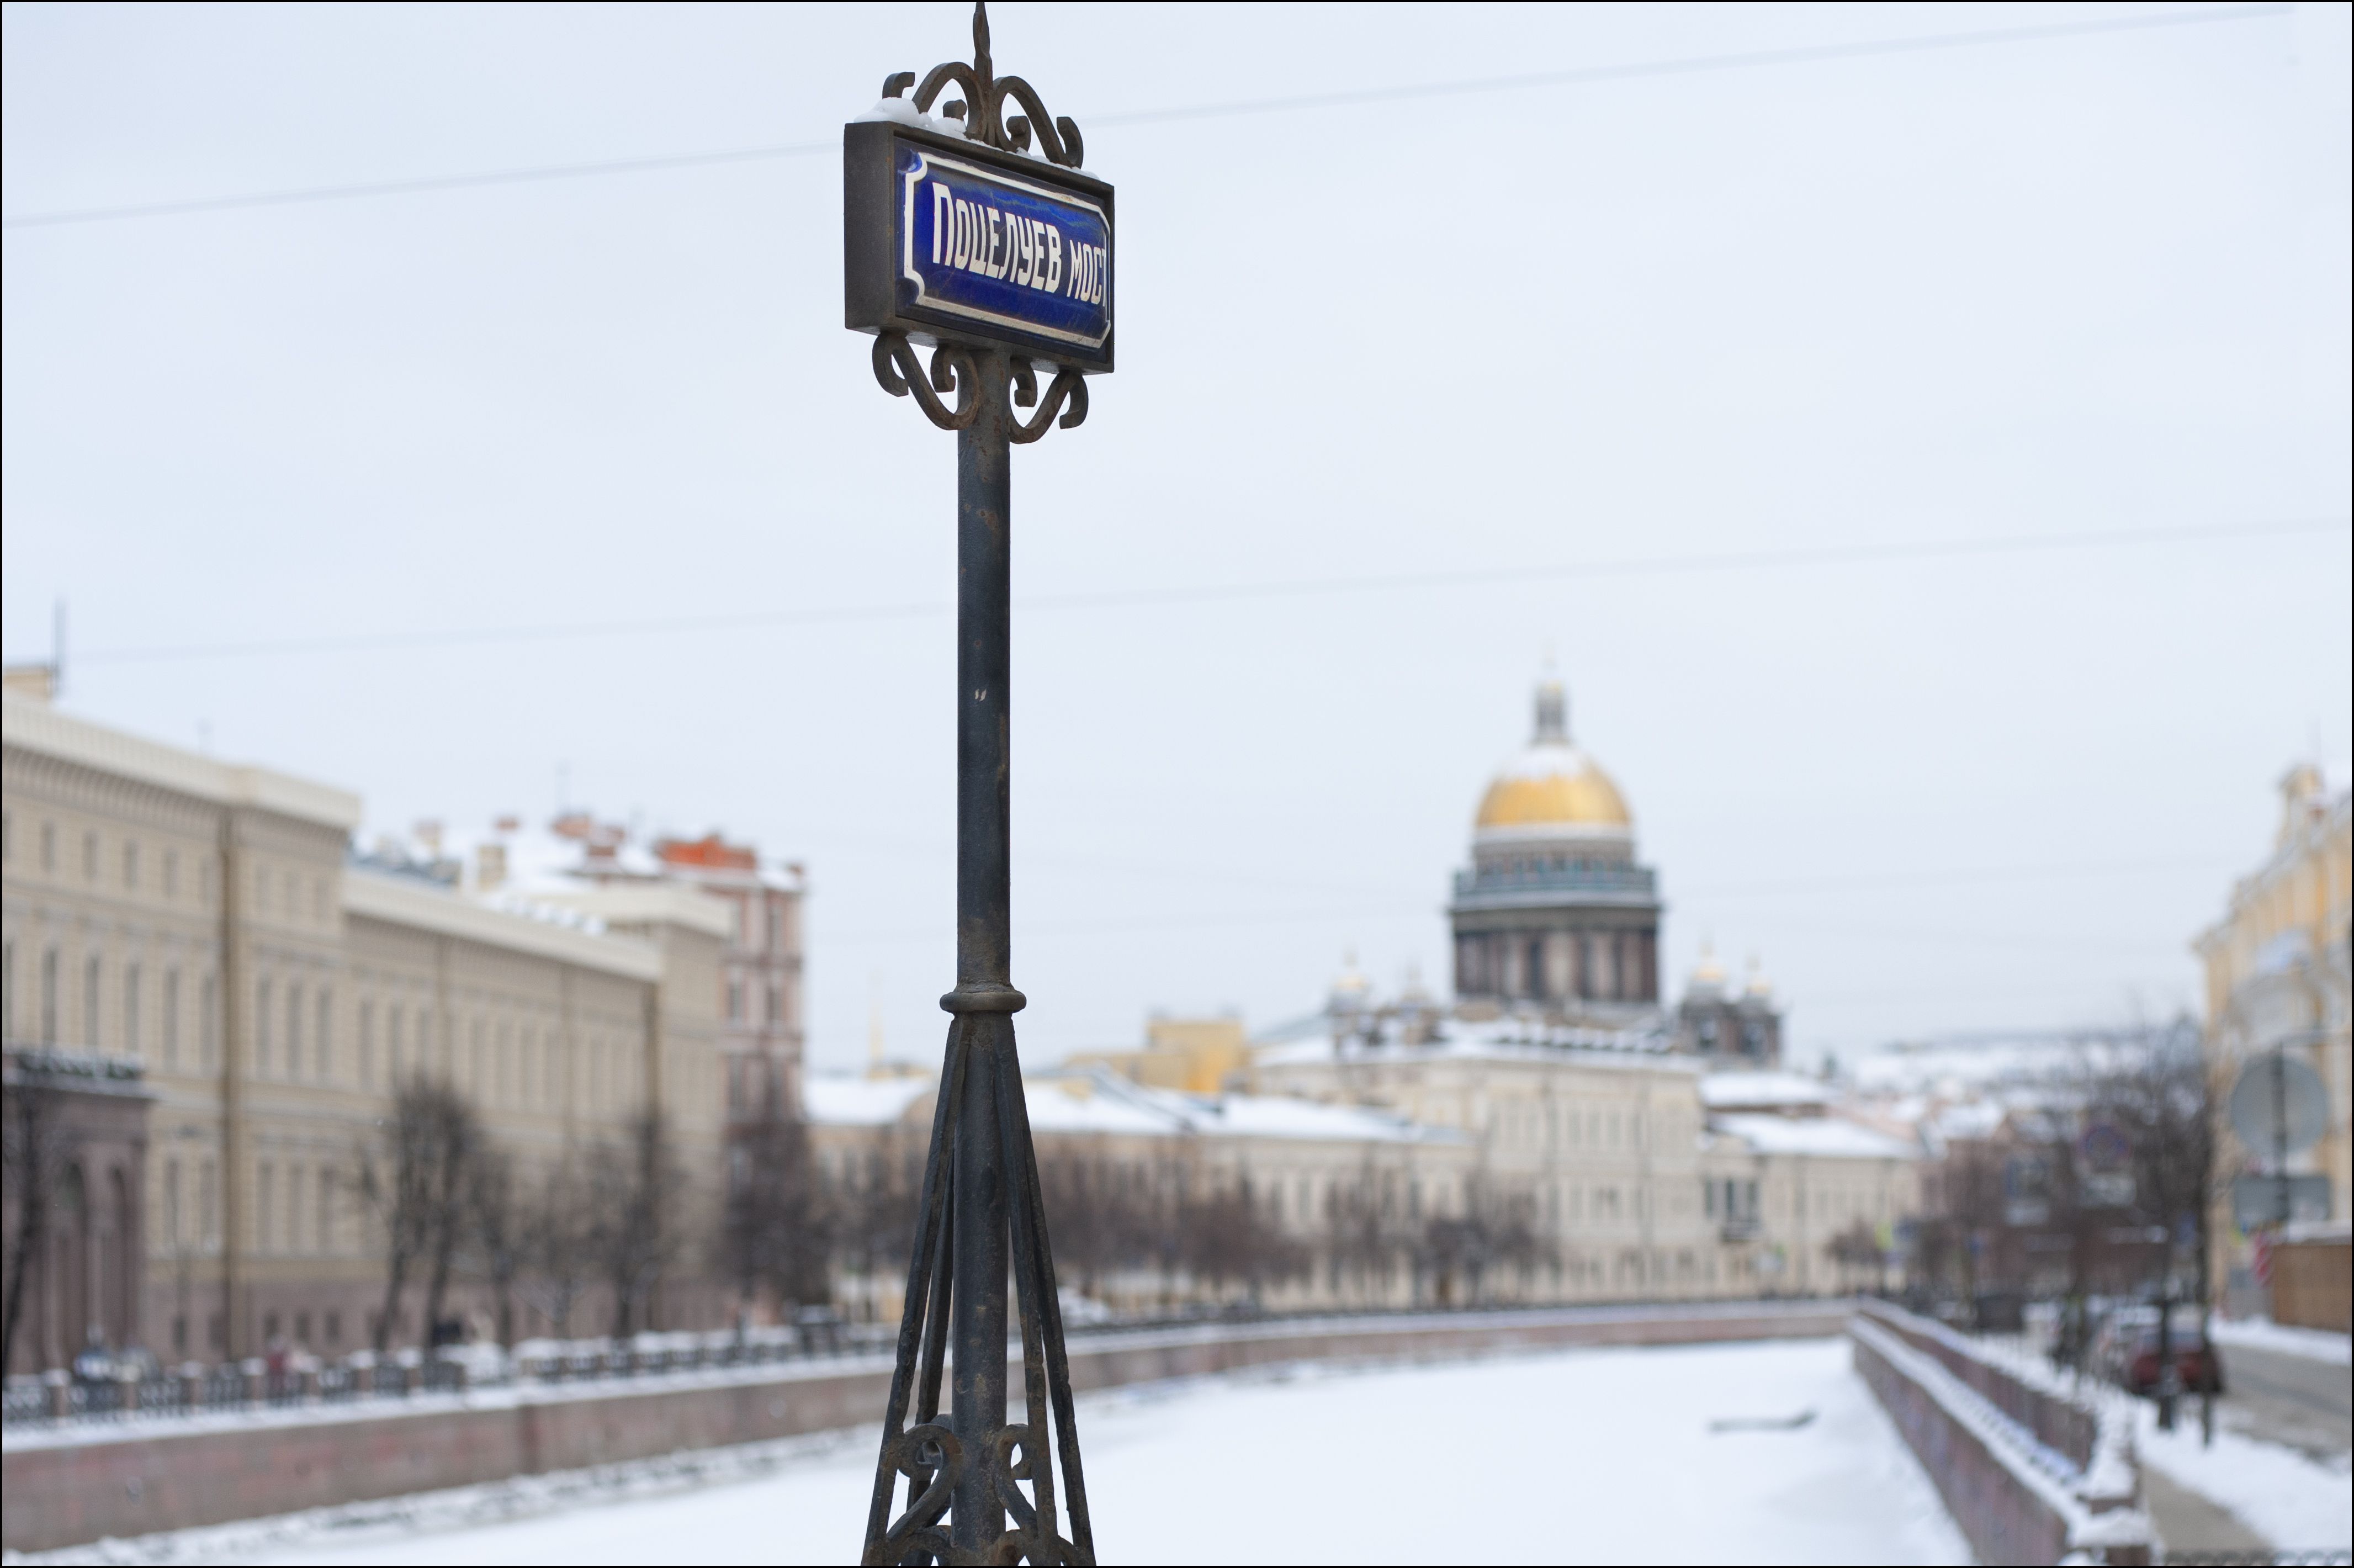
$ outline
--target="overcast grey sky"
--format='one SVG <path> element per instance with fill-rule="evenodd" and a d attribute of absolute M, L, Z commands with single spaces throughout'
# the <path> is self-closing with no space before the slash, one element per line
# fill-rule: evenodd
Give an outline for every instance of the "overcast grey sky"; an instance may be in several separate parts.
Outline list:
<path fill-rule="evenodd" d="M 1926 1033 L 2080 1023 L 2196 1001 L 2188 940 L 2269 845 L 2278 774 L 2317 753 L 2344 779 L 2349 714 L 2348 23 L 2345 7 L 1313 109 L 1117 124 L 1121 112 L 2189 11 L 2165 6 L 1065 7 L 995 7 L 995 58 L 1086 129 L 1089 167 L 1119 187 L 1121 355 L 1087 423 L 1016 455 L 1016 975 L 1033 1054 L 1132 1040 L 1148 1009 L 1240 1006 L 1256 1027 L 1308 1011 L 1351 948 L 1379 983 L 1446 977 L 1444 899 L 1486 777 L 1526 736 L 1530 686 L 1550 649 L 1571 688 L 1573 732 L 1620 781 L 1668 899 L 1668 964 L 1761 956 L 1808 1054 Z M 578 804 L 676 831 L 718 827 L 810 865 L 813 1057 L 854 1060 L 877 1002 L 895 1054 L 936 1051 L 951 968 L 953 440 L 878 390 L 840 312 L 839 163 L 832 154 L 5 230 L 5 646 L 11 660 L 46 656 L 52 601 L 70 602 L 73 712 L 361 789 L 379 827 Z M 887 72 L 970 55 L 967 7 L 6 8 L 4 210 L 9 216 L 837 139 Z M 106 657 L 166 647 L 877 607 L 913 610 L 789 625 L 227 656 Z M 1794 563 L 1774 553 L 2124 534 L 2134 543 Z M 1055 597 L 1304 584 L 1278 592 L 1074 605 Z"/>

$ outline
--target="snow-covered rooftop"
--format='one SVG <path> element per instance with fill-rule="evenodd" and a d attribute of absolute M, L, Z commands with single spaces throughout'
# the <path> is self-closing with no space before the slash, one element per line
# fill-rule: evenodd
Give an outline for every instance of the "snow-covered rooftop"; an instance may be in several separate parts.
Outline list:
<path fill-rule="evenodd" d="M 1914 1157 L 1918 1150 L 1905 1143 L 1837 1117 L 1794 1118 L 1770 1113 L 1733 1113 L 1711 1116 L 1710 1127 L 1718 1133 L 1740 1139 L 1757 1153 L 1833 1158 L 1887 1159 Z"/>
<path fill-rule="evenodd" d="M 803 1115 L 812 1125 L 882 1127 L 897 1122 L 914 1103 L 937 1094 L 936 1082 L 929 1075 L 873 1079 L 854 1075 L 810 1074 L 802 1081 Z"/>
<path fill-rule="evenodd" d="M 1183 1136 L 1396 1143 L 1462 1141 L 1462 1135 L 1371 1107 L 1329 1105 L 1289 1097 L 1237 1095 L 1197 1096 L 1139 1085 L 1106 1068 L 1051 1070 L 1025 1077 L 1026 1104 L 1032 1128 L 1041 1133 L 1176 1137 Z M 937 1089 L 931 1077 L 871 1079 L 812 1074 L 803 1083 L 805 1115 L 814 1125 L 881 1126 L 896 1123 Z"/>
<path fill-rule="evenodd" d="M 1698 1088 L 1702 1104 L 1711 1109 L 1755 1107 L 1817 1107 L 1829 1105 L 1836 1097 L 1832 1089 L 1819 1080 L 1794 1073 L 1769 1071 L 1719 1071 L 1703 1076 Z"/>
<path fill-rule="evenodd" d="M 1504 1017 L 1489 1020 L 1439 1019 L 1437 1037 L 1418 1044 L 1367 1039 L 1349 1029 L 1346 1020 L 1318 1020 L 1318 1026 L 1291 1025 L 1279 1039 L 1263 1039 L 1255 1057 L 1261 1067 L 1334 1061 L 1424 1063 L 1451 1058 L 1561 1062 L 1566 1057 L 1588 1066 L 1701 1072 L 1701 1065 L 1692 1058 L 1670 1054 L 1671 1040 L 1660 1027 L 1617 1029 L 1553 1023 L 1536 1019 Z"/>

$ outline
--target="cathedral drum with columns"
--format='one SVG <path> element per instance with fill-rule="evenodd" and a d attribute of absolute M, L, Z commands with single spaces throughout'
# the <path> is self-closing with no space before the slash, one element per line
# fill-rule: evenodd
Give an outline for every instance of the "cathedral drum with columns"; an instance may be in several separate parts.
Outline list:
<path fill-rule="evenodd" d="M 1456 993 L 1467 1014 L 1495 1009 L 1622 1028 L 1656 1015 L 1659 1007 L 1658 931 L 1661 910 L 1653 870 L 1637 863 L 1630 813 L 1616 785 L 1594 760 L 1570 743 L 1563 686 L 1549 679 L 1538 688 L 1533 739 L 1494 778 L 1476 817 L 1470 867 L 1457 874 L 1452 905 Z"/>

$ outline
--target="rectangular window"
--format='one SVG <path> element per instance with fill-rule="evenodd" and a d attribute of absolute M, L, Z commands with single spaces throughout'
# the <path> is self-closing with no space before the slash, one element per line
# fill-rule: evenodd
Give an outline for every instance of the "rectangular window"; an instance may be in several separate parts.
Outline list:
<path fill-rule="evenodd" d="M 207 975 L 201 988 L 199 1027 L 199 1069 L 207 1072 L 213 1070 L 217 1063 L 218 1033 L 218 1001 L 217 984 L 215 977 Z"/>
<path fill-rule="evenodd" d="M 209 1158 L 200 1163 L 198 1173 L 198 1209 L 197 1213 L 198 1238 L 202 1245 L 208 1250 L 214 1245 L 218 1235 L 217 1201 L 217 1177 L 215 1163 Z"/>
<path fill-rule="evenodd" d="M 85 959 L 83 994 L 82 1043 L 90 1051 L 101 1050 L 101 967 L 99 957 L 91 956 Z"/>
<path fill-rule="evenodd" d="M 332 1044 L 332 992 L 322 986 L 315 1000 L 315 1075 L 323 1083 L 332 1081 L 333 1074 Z"/>
<path fill-rule="evenodd" d="M 162 865 L 162 894 L 166 900 L 175 899 L 177 895 L 178 872 L 178 856 L 176 851 L 167 851 L 164 854 Z"/>
<path fill-rule="evenodd" d="M 273 1191 L 274 1172 L 270 1162 L 259 1163 L 256 1181 L 256 1199 L 252 1243 L 255 1254 L 268 1254 L 271 1249 L 271 1227 L 273 1216 Z"/>
<path fill-rule="evenodd" d="M 272 998 L 270 981 L 263 980 L 256 982 L 256 1000 L 254 1020 L 254 1056 L 252 1069 L 257 1075 L 268 1074 L 270 1051 L 270 1022 Z"/>
<path fill-rule="evenodd" d="M 122 1017 L 122 1044 L 124 1054 L 134 1056 L 140 1054 L 142 1046 L 140 1006 L 141 968 L 137 963 L 125 966 L 124 974 Z"/>
<path fill-rule="evenodd" d="M 100 877 L 100 840 L 96 832 L 85 832 L 83 838 L 83 873 L 87 881 L 96 883 Z"/>
<path fill-rule="evenodd" d="M 122 879 L 125 889 L 134 891 L 138 889 L 140 881 L 140 855 L 139 847 L 135 841 L 125 842 L 122 852 Z"/>
<path fill-rule="evenodd" d="M 372 1086 L 374 1061 L 374 1003 L 364 1001 L 359 1006 L 356 1022 L 357 1075 L 361 1087 Z"/>
<path fill-rule="evenodd" d="M 771 1026 L 776 1026 L 783 1022 L 782 987 L 772 980 L 766 988 L 766 1022 Z"/>
<path fill-rule="evenodd" d="M 291 1079 L 302 1076 L 303 1048 L 303 991 L 300 983 L 291 983 L 286 993 L 286 1027 L 284 1057 L 286 1076 Z"/>
<path fill-rule="evenodd" d="M 314 1234 L 314 1248 L 321 1254 L 332 1254 L 334 1245 L 333 1201 L 334 1190 L 334 1173 L 331 1169 L 323 1166 L 317 1171 L 316 1192 L 317 1208 Z"/>
<path fill-rule="evenodd" d="M 397 1089 L 399 1086 L 404 1069 L 403 1050 L 403 1012 L 397 1004 L 387 1009 L 387 1042 L 388 1079 L 391 1086 Z"/>
<path fill-rule="evenodd" d="M 297 1164 L 289 1167 L 287 1181 L 287 1214 L 286 1235 L 288 1253 L 300 1255 L 303 1250 L 302 1229 L 304 1215 L 305 1171 L 303 1166 Z"/>
<path fill-rule="evenodd" d="M 168 1249 L 175 1254 L 180 1250 L 184 1236 L 181 1205 L 181 1165 L 177 1159 L 166 1161 L 164 1173 L 164 1198 L 163 1212 L 164 1238 Z"/>
<path fill-rule="evenodd" d="M 164 980 L 160 1016 L 162 1057 L 167 1070 L 177 1071 L 180 1023 L 180 972 L 175 968 L 167 969 Z"/>

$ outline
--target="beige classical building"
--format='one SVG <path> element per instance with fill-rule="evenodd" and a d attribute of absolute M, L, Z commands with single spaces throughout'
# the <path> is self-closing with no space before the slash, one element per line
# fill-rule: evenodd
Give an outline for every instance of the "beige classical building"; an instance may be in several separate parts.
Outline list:
<path fill-rule="evenodd" d="M 1271 1310 L 1334 1304 L 1395 1306 L 1449 1296 L 1461 1271 L 1433 1265 L 1426 1224 L 1455 1211 L 1476 1182 L 1474 1148 L 1463 1135 L 1376 1109 L 1232 1092 L 1201 1095 L 1152 1086 L 1105 1065 L 1046 1069 L 1025 1075 L 1026 1104 L 1046 1197 L 1058 1277 L 1066 1288 L 1110 1310 L 1139 1315 L 1248 1295 Z M 806 1096 L 816 1169 L 833 1201 L 842 1243 L 836 1295 L 850 1316 L 887 1320 L 899 1313 L 907 1238 L 937 1097 L 937 1079 L 926 1074 L 861 1077 L 811 1075 Z"/>
<path fill-rule="evenodd" d="M 696 1205 L 716 1202 L 724 1108 L 718 1054 L 722 959 L 731 929 L 726 909 L 689 886 L 581 887 L 558 899 L 476 895 L 424 867 L 349 853 L 361 802 L 351 793 L 263 768 L 234 766 L 83 721 L 12 686 L 5 708 L 5 1023 L 12 1061 L 46 1062 L 145 1097 L 144 1140 L 105 1144 L 106 1177 L 128 1184 L 113 1208 L 90 1201 L 105 1184 L 78 1159 L 71 1174 L 84 1210 L 58 1224 L 56 1255 L 37 1260 L 37 1309 L 15 1352 L 16 1368 L 58 1364 L 95 1329 L 114 1343 L 143 1342 L 165 1357 L 245 1355 L 280 1340 L 329 1353 L 366 1344 L 383 1290 L 377 1224 L 359 1182 L 398 1083 L 421 1073 L 452 1083 L 529 1175 L 561 1167 L 651 1107 L 669 1119 Z M 396 1342 L 421 1335 L 413 1290 L 392 1324 Z M 104 1231 L 137 1252 L 109 1266 L 91 1239 Z M 673 1314 L 713 1308 L 682 1299 Z"/>
<path fill-rule="evenodd" d="M 2309 1179 L 2296 1218 L 2298 1229 L 2332 1228 L 2341 1236 L 2354 1214 L 2354 1148 L 2349 1148 L 2349 1109 L 2354 1107 L 2354 1071 L 2349 1071 L 2349 795 L 2343 788 L 2332 793 L 2317 767 L 2298 766 L 2281 780 L 2281 816 L 2272 849 L 2263 864 L 2234 885 L 2225 916 L 2194 944 L 2204 967 L 2207 1022 L 2204 1039 L 2218 1103 L 2222 1103 L 2250 1061 L 2277 1053 L 2303 1061 L 2317 1074 L 2325 1087 L 2327 1114 L 2317 1146 L 2290 1159 L 2289 1172 Z M 2229 1181 L 2223 1181 L 2211 1226 L 2214 1269 L 2231 1304 L 2239 1310 L 2263 1308 L 2253 1239 L 2234 1213 Z M 2243 1148 L 2227 1118 L 2218 1118 L 2218 1174 L 2227 1178 L 2271 1171 L 2270 1151 Z M 2332 1266 L 2344 1277 L 2342 1240 Z"/>
<path fill-rule="evenodd" d="M 1509 1293 L 1553 1299 L 1661 1299 L 1767 1294 L 1821 1295 L 1902 1277 L 1893 1259 L 1884 1274 L 1868 1279 L 1831 1263 L 1831 1240 L 1862 1223 L 1893 1255 L 1897 1224 L 1918 1211 L 1916 1146 L 1848 1118 L 1829 1092 L 1786 1073 L 1711 1072 L 1706 1063 L 1671 1050 L 1665 1034 L 1626 1035 L 1521 1021 L 1449 1020 L 1419 1043 L 1387 1042 L 1338 1029 L 1261 1048 L 1255 1080 L 1267 1092 L 1391 1109 L 1420 1124 L 1460 1134 L 1473 1151 L 1474 1189 L 1490 1202 L 1517 1202 L 1536 1225 L 1544 1268 Z M 1441 1190 L 1441 1202 L 1463 1202 L 1465 1194 Z"/>
<path fill-rule="evenodd" d="M 1413 987 L 1385 1001 L 1352 968 L 1317 1014 L 1249 1043 L 1238 1019 L 1152 1019 L 1141 1050 L 1088 1053 L 1027 1083 L 1061 1278 L 1116 1310 L 1251 1296 L 1276 1307 L 1649 1299 L 1824 1293 L 1902 1281 L 1897 1231 L 1919 1206 L 1915 1141 L 1863 1124 L 1822 1084 L 1778 1071 L 1781 1012 L 1760 978 L 1733 995 L 1711 964 L 1671 1018 L 1658 998 L 1654 875 L 1634 859 L 1633 818 L 1625 797 L 1590 756 L 1568 745 L 1564 693 L 1550 682 L 1538 692 L 1536 734 L 1485 791 L 1473 825 L 1473 863 L 1455 883 L 1458 996 L 1449 1006 Z M 808 1107 L 820 1171 L 859 1241 L 842 1275 L 845 1303 L 859 1314 L 893 1314 L 935 1086 L 931 1075 L 811 1079 Z M 1278 1264 L 1256 1280 L 1197 1234 L 1205 1224 L 1250 1237 L 1239 1250 Z M 1154 1217 L 1144 1235 L 1105 1241 L 1102 1217 L 1139 1207 Z"/>

